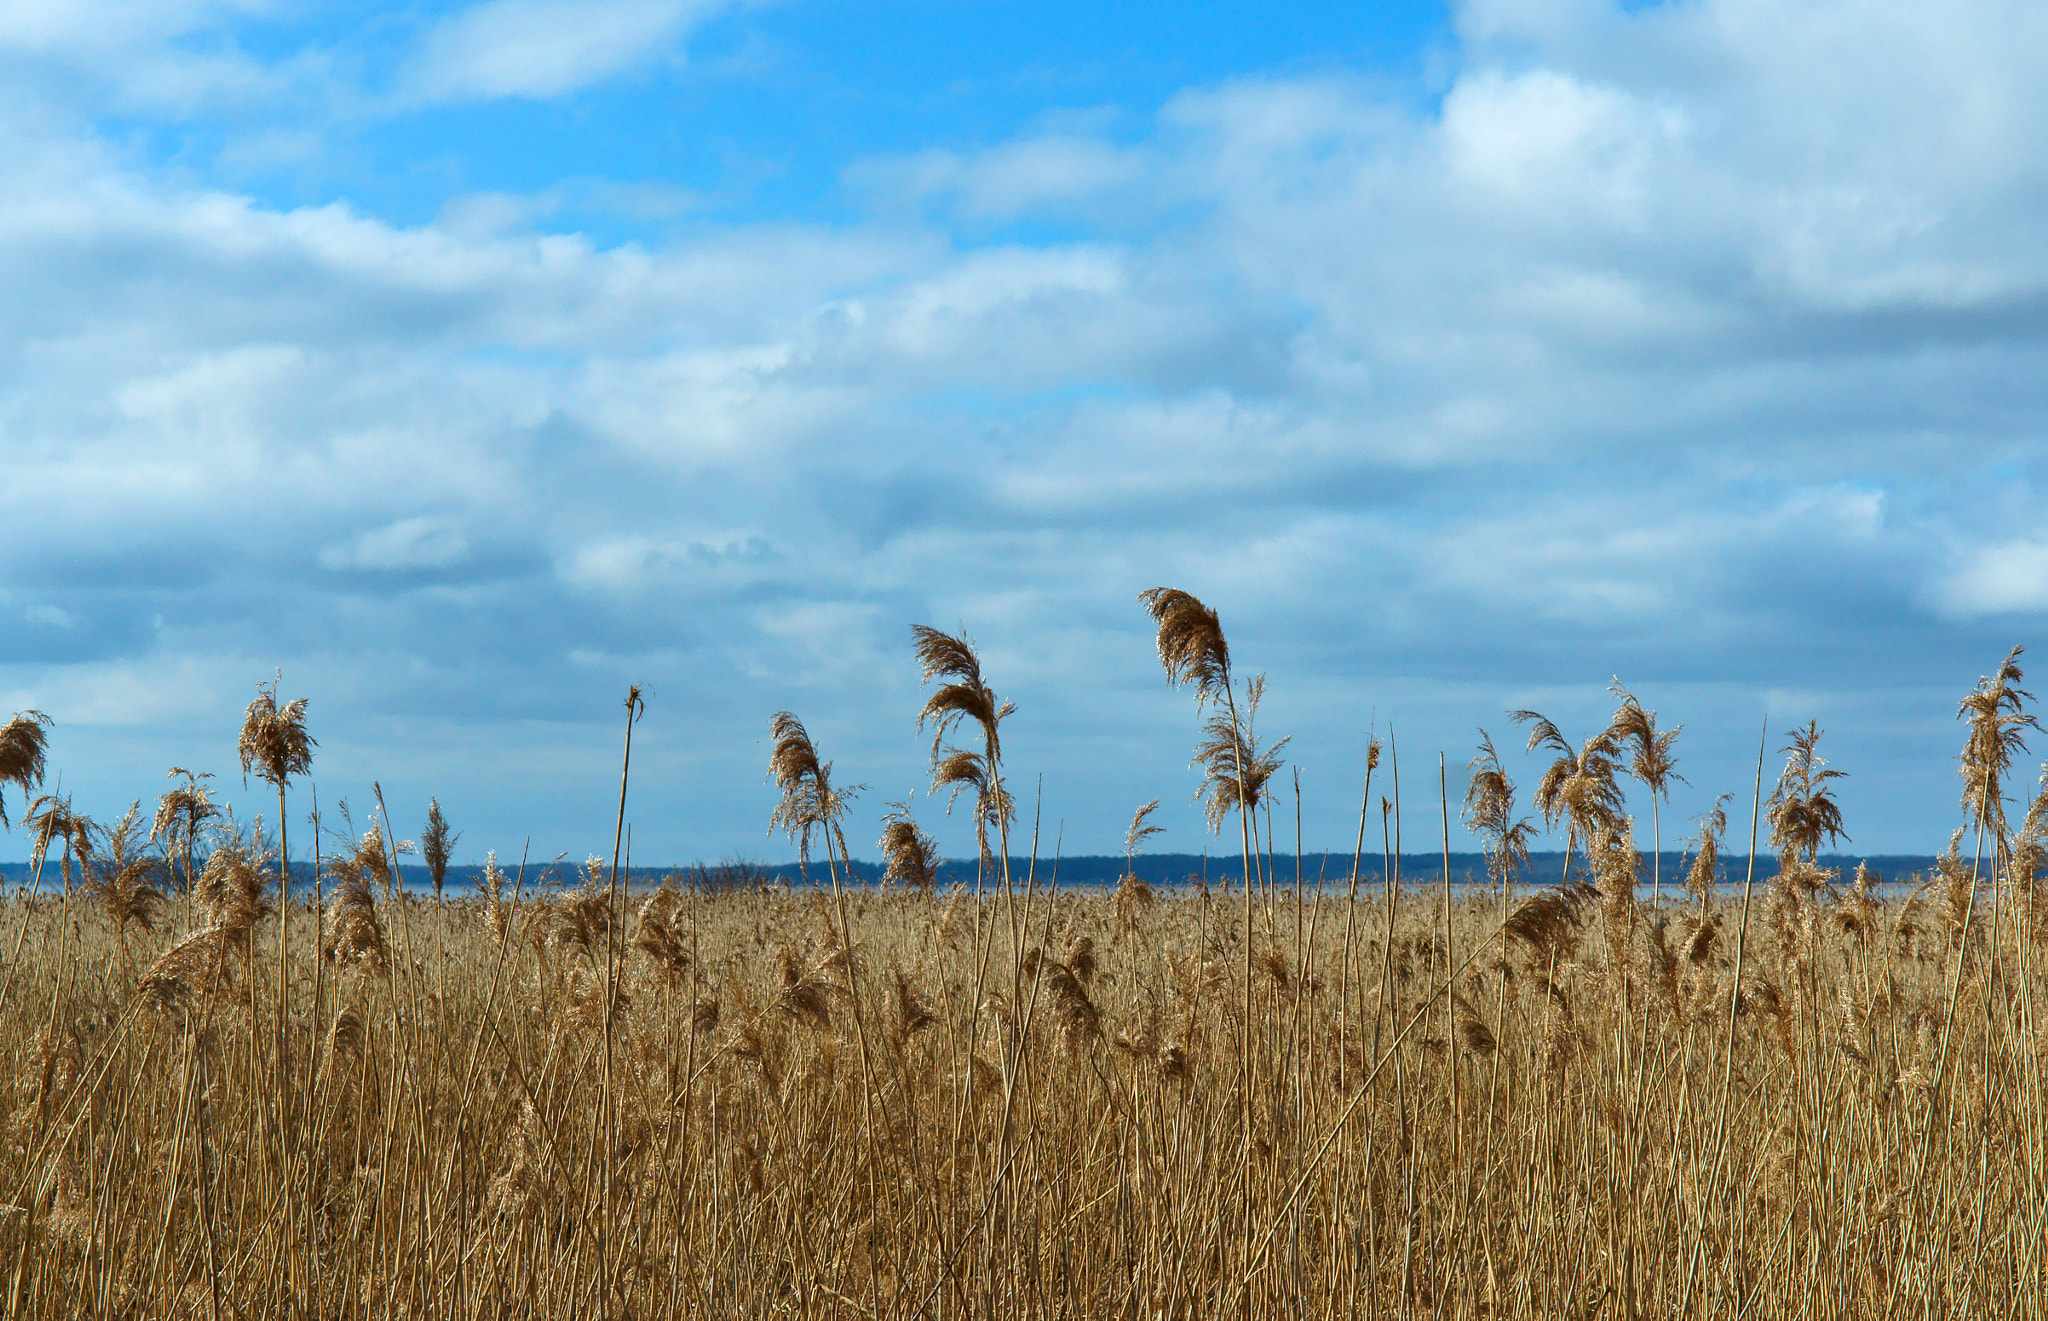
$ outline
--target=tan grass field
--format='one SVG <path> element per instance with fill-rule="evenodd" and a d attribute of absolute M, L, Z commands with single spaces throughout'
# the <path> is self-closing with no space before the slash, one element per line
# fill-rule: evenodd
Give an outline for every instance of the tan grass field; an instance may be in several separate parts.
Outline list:
<path fill-rule="evenodd" d="M 608 924 L 601 885 L 484 906 L 359 897 L 342 962 L 316 977 L 310 908 L 300 912 L 281 1070 L 269 922 L 238 945 L 202 906 L 195 937 L 131 932 L 125 951 L 101 909 L 83 898 L 6 907 L 27 936 L 6 977 L 0 1059 L 7 1102 L 0 1285 L 17 1315 L 421 1317 L 920 1316 L 1719 1316 L 2028 1315 L 2040 1309 L 2044 1215 L 2039 930 L 1971 903 L 1966 874 L 1907 901 L 1810 891 L 1794 877 L 1740 908 L 1637 907 L 1632 893 L 1554 892 L 1519 904 L 1503 942 L 1497 901 L 1412 894 L 1386 942 L 1383 900 L 1254 895 L 1250 1032 L 1243 1019 L 1242 897 L 1039 892 L 1010 904 L 965 893 L 848 892 L 841 921 L 828 893 L 665 894 Z"/>
<path fill-rule="evenodd" d="M 1692 1318 L 2038 1316 L 2047 1310 L 2048 1107 L 2043 1094 L 2048 789 L 2007 820 L 2012 763 L 2033 723 L 2014 652 L 1962 702 L 1966 818 L 1933 876 L 1908 892 L 1821 869 L 1817 850 L 1844 834 L 1816 724 L 1794 729 L 1768 799 L 1760 746 L 1749 855 L 1764 823 L 1781 868 L 1769 884 L 1716 890 L 1726 810 L 1702 817 L 1686 877 L 1645 879 L 1621 779 L 1645 788 L 1654 841 L 1676 739 L 1622 687 L 1610 726 L 1576 745 L 1537 712 L 1511 713 L 1552 760 L 1531 800 L 1579 870 L 1539 893 L 1372 872 L 1306 888 L 1271 851 L 1280 748 L 1255 733 L 1263 679 L 1237 680 L 1216 614 L 1184 592 L 1146 592 L 1168 681 L 1193 687 L 1205 721 L 1195 753 L 1212 828 L 1236 820 L 1247 887 L 1159 894 L 1128 875 L 1113 892 L 1066 893 L 1036 874 L 940 890 L 936 846 L 899 803 L 883 817 L 884 886 L 843 889 L 848 799 L 793 714 L 773 717 L 774 820 L 831 881 L 811 889 L 677 885 L 630 897 L 617 880 L 638 689 L 629 694 L 614 858 L 565 887 L 490 871 L 483 900 L 420 901 L 391 883 L 402 848 L 379 826 L 321 851 L 321 900 L 278 906 L 278 846 L 216 814 L 199 776 L 183 774 L 151 822 L 94 827 L 51 792 L 23 820 L 67 894 L 0 903 L 0 1296 L 7 1316 L 422 1318 Z M 1016 814 L 1001 756 L 1002 703 L 964 640 L 915 628 L 935 791 L 968 798 L 984 859 L 1009 858 Z M 1497 877 L 1513 876 L 1536 830 L 1484 735 L 1461 806 Z M 304 702 L 278 704 L 272 683 L 248 709 L 241 760 L 279 795 L 311 765 Z M 0 730 L 0 789 L 41 785 L 47 720 L 31 711 Z M 454 837 L 435 804 L 419 850 L 439 884 Z M 1453 799 L 1441 761 L 1433 809 L 1448 850 Z M 1358 850 L 1371 815 L 1378 742 L 1368 746 Z M 1151 804 L 1134 815 L 1126 847 L 1143 846 Z M 1401 815 L 1381 797 L 1382 855 Z"/>

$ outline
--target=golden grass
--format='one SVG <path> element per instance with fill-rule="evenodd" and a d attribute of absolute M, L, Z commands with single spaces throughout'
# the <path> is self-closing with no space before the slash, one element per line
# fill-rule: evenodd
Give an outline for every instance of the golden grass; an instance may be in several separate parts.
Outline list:
<path fill-rule="evenodd" d="M 1749 907 L 1637 905 L 1626 836 L 1592 841 L 1598 883 L 1504 904 L 1410 891 L 1388 940 L 1383 901 L 1331 892 L 1257 900 L 1249 950 L 1238 895 L 1038 892 L 1015 900 L 1021 959 L 1000 903 L 960 892 L 856 891 L 658 892 L 621 931 L 597 868 L 584 888 L 447 904 L 395 902 L 363 865 L 317 928 L 303 905 L 286 930 L 327 933 L 328 973 L 300 935 L 279 997 L 275 935 L 242 853 L 208 867 L 192 930 L 122 924 L 87 896 L 8 904 L 28 934 L 0 997 L 0 1294 L 15 1315 L 421 1317 L 1923 1316 L 2039 1314 L 2048 1206 L 2040 922 L 1959 859 L 1924 894 L 1886 899 L 1795 865 Z"/>

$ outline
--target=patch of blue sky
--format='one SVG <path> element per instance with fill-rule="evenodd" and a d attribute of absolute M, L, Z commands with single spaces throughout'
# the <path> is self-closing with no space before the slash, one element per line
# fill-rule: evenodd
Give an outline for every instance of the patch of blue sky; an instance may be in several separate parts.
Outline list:
<path fill-rule="evenodd" d="M 591 190 L 573 225 L 602 243 L 669 233 L 679 224 L 789 220 L 845 224 L 867 213 L 876 199 L 843 183 L 850 162 L 934 150 L 976 151 L 1067 119 L 1109 143 L 1143 138 L 1176 93 L 1237 78 L 1318 71 L 1391 75 L 1410 82 L 1448 38 L 1448 12 L 1440 0 L 1277 7 L 1231 2 L 1148 8 L 926 0 L 917 4 L 829 0 L 716 10 L 699 25 L 544 94 L 422 93 L 422 60 L 441 24 L 489 7 L 415 6 L 367 17 L 342 11 L 244 19 L 186 40 L 197 51 L 230 51 L 262 64 L 283 90 L 147 120 L 104 121 L 101 127 L 167 166 L 285 207 L 340 201 L 397 225 L 432 222 L 451 198 L 480 193 L 543 198 L 533 223 L 552 229 L 547 195 L 568 180 L 605 180 L 612 191 Z"/>

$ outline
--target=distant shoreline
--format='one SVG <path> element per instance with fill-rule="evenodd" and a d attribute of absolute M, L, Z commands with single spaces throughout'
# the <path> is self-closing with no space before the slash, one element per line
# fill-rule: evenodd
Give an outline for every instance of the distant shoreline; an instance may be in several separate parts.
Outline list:
<path fill-rule="evenodd" d="M 701 876 L 714 888 L 751 888 L 760 884 L 803 883 L 797 863 L 763 863 L 737 859 L 713 863 L 632 867 L 624 878 L 632 889 L 652 888 L 670 876 L 684 883 Z M 1113 885 L 1127 870 L 1122 855 L 1088 855 L 1059 858 L 1011 858 L 1012 880 L 1090 888 Z M 1237 884 L 1240 860 L 1227 855 L 1152 854 L 1131 859 L 1131 872 L 1150 885 L 1179 888 L 1206 877 L 1208 885 Z M 1888 886 L 1926 875 L 1939 863 L 1936 855 L 1828 855 L 1818 858 L 1821 866 L 1839 871 L 1846 883 L 1862 862 Z M 1351 853 L 1305 853 L 1300 862 L 1304 888 L 1348 886 L 1353 861 Z M 1405 887 L 1441 884 L 1446 863 L 1443 852 L 1401 854 L 1399 871 Z M 1536 852 L 1514 879 L 1518 887 L 1540 888 L 1556 884 L 1563 876 L 1563 852 Z M 1448 858 L 1453 886 L 1490 884 L 1482 853 L 1453 851 Z M 583 868 L 567 863 L 527 864 L 525 884 L 577 885 Z M 448 867 L 443 895 L 454 898 L 477 893 L 485 868 L 474 864 Z M 1690 856 L 1668 850 L 1660 855 L 1664 889 L 1681 891 Z M 976 883 L 976 865 L 972 858 L 947 860 L 940 866 L 941 885 Z M 1385 884 L 1384 854 L 1368 853 L 1359 860 L 1360 890 Z M 398 868 L 407 893 L 432 894 L 431 878 L 423 865 L 405 865 Z M 26 862 L 0 862 L 0 884 L 10 891 L 29 883 L 33 871 Z M 1747 855 L 1722 855 L 1718 884 L 1741 884 L 1747 871 Z M 881 881 L 884 864 L 856 859 L 849 868 L 854 883 L 871 885 Z M 1293 887 L 1296 870 L 1292 852 L 1273 857 L 1273 877 L 1284 889 Z M 293 891 L 312 888 L 311 864 L 295 858 L 291 867 Z M 53 859 L 44 864 L 42 886 L 45 893 L 62 888 L 61 869 Z M 1761 883 L 1777 875 L 1777 856 L 1758 854 L 1755 879 Z M 821 860 L 807 868 L 811 883 L 828 883 L 828 871 Z M 1639 881 L 1645 887 L 1652 881 L 1651 857 L 1644 854 Z M 518 876 L 517 865 L 503 870 L 508 892 Z M 1574 854 L 1573 874 L 1583 876 L 1584 857 Z"/>

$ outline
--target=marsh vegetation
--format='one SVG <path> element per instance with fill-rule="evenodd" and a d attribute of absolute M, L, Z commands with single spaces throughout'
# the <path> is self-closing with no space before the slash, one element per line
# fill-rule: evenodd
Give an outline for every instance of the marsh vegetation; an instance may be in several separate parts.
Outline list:
<path fill-rule="evenodd" d="M 39 788 L 45 724 L 25 715 L 0 736 L 0 780 L 46 855 L 79 872 L 7 902 L 0 984 L 0 1289 L 12 1314 L 182 1317 L 1843 1316 L 2039 1312 L 2048 1201 L 2048 1098 L 2043 1097 L 2044 798 L 2010 791 L 2029 728 L 2017 652 L 1964 701 L 1964 827 L 1921 885 L 1893 890 L 1819 866 L 1819 848 L 1844 834 L 1816 725 L 1792 731 L 1775 785 L 1744 786 L 1734 819 L 1780 855 L 1776 876 L 1728 897 L 1723 866 L 1728 800 L 1700 820 L 1683 876 L 1645 875 L 1625 792 L 1631 780 L 1656 802 L 1677 770 L 1674 736 L 1622 688 L 1615 722 L 1578 743 L 1534 711 L 1515 714 L 1551 760 L 1531 804 L 1576 858 L 1560 885 L 1532 893 L 1397 873 L 1381 748 L 1366 748 L 1356 867 L 1343 878 L 1302 877 L 1270 846 L 1282 751 L 1254 728 L 1263 684 L 1234 674 L 1216 616 L 1185 593 L 1147 593 L 1168 677 L 1198 695 L 1197 757 L 1213 825 L 1236 828 L 1246 883 L 1063 891 L 1049 875 L 1005 873 L 1017 817 L 1002 758 L 1003 703 L 965 639 L 918 631 L 935 788 L 965 800 L 985 849 L 980 882 L 944 884 L 937 849 L 904 803 L 883 817 L 884 884 L 844 883 L 852 793 L 790 712 L 773 719 L 774 819 L 815 862 L 814 886 L 671 882 L 630 895 L 600 858 L 568 877 L 492 865 L 478 893 L 420 898 L 391 883 L 403 847 L 383 816 L 320 834 L 320 892 L 280 902 L 272 837 L 215 812 L 203 778 L 183 773 L 154 819 L 95 828 Z M 1536 831 L 1487 737 L 1457 792 L 1437 765 L 1426 813 L 1465 816 L 1506 878 Z M 250 714 L 249 769 L 284 795 L 315 746 L 273 685 Z M 455 834 L 435 806 L 428 834 L 444 868 Z M 1145 844 L 1149 806 L 1132 818 L 1129 851 Z"/>

